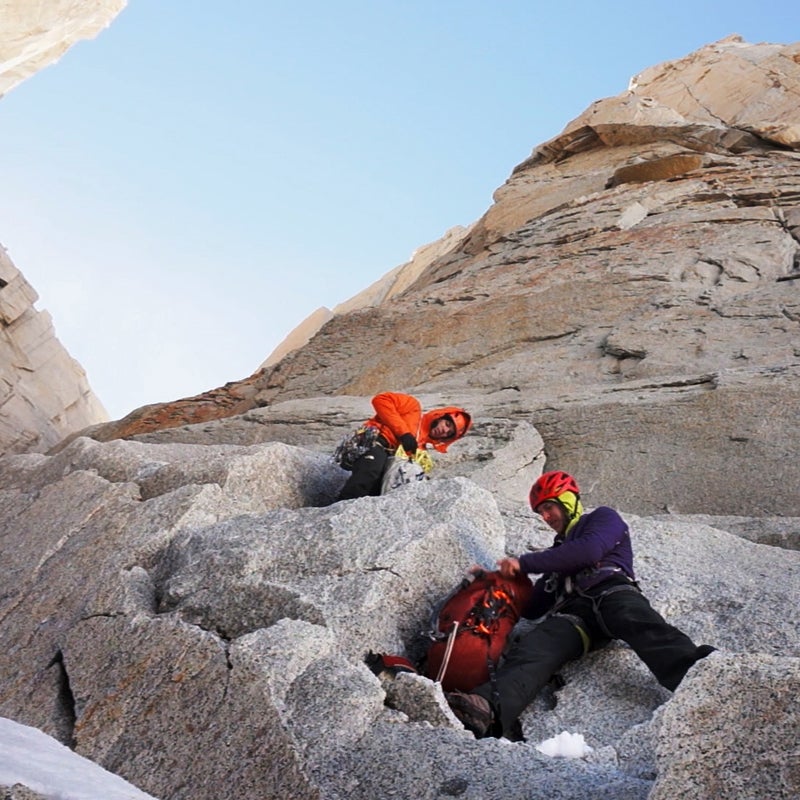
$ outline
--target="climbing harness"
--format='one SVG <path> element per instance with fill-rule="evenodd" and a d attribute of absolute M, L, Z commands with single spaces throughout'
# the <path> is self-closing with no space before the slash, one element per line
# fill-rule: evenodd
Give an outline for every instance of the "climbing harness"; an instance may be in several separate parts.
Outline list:
<path fill-rule="evenodd" d="M 581 591 L 576 589 L 576 593 L 580 596 L 590 600 L 595 619 L 602 632 L 610 639 L 616 638 L 609 630 L 605 623 L 600 610 L 600 605 L 603 599 L 612 594 L 623 591 L 633 591 L 641 594 L 641 590 L 635 582 L 630 582 L 623 584 L 616 584 L 607 588 L 596 595 L 590 595 Z"/>
<path fill-rule="evenodd" d="M 609 630 L 603 619 L 600 608 L 603 599 L 612 594 L 622 591 L 633 591 L 642 593 L 638 583 L 627 576 L 623 570 L 618 567 L 607 566 L 596 568 L 588 568 L 574 576 L 565 576 L 561 589 L 549 616 L 560 616 L 566 618 L 576 627 L 584 644 L 584 655 L 591 648 L 591 640 L 583 625 L 583 621 L 579 616 L 561 612 L 558 609 L 564 606 L 572 596 L 577 596 L 590 601 L 594 618 L 602 633 L 610 639 L 616 638 Z M 545 590 L 552 593 L 558 591 L 559 575 L 553 572 L 546 581 Z M 580 589 L 578 578 L 588 578 L 589 576 L 602 577 L 586 589 Z M 625 581 L 625 583 L 616 583 L 603 589 L 597 593 L 589 592 L 612 578 L 617 578 Z"/>
<path fill-rule="evenodd" d="M 583 647 L 583 655 L 587 654 L 591 648 L 591 639 L 584 626 L 584 622 L 579 616 L 567 613 L 556 612 L 551 615 L 553 617 L 563 618 L 572 624 L 580 636 Z"/>

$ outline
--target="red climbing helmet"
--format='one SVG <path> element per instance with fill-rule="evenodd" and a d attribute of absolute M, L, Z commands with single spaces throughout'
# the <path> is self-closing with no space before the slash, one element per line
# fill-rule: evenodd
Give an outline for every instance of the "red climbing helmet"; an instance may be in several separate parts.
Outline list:
<path fill-rule="evenodd" d="M 534 483 L 530 489 L 529 498 L 531 509 L 535 511 L 540 504 L 546 501 L 555 499 L 564 492 L 570 491 L 579 496 L 579 488 L 574 478 L 564 471 L 557 470 L 542 474 Z"/>

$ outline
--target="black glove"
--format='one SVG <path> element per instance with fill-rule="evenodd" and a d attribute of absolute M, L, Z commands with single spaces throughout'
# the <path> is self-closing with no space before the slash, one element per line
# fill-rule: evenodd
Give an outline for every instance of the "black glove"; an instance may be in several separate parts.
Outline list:
<path fill-rule="evenodd" d="M 414 455 L 418 447 L 416 438 L 411 433 L 406 433 L 399 437 L 400 444 L 408 455 Z"/>

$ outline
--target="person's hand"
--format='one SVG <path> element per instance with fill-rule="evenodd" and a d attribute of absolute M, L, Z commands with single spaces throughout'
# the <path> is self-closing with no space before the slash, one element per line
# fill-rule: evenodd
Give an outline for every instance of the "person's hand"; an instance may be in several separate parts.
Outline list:
<path fill-rule="evenodd" d="M 473 564 L 465 571 L 462 586 L 466 587 L 468 585 L 473 581 L 482 579 L 489 570 L 478 564 Z"/>
<path fill-rule="evenodd" d="M 521 570 L 520 563 L 517 558 L 509 557 L 497 561 L 497 565 L 503 577 L 510 578 L 520 574 Z"/>
<path fill-rule="evenodd" d="M 410 433 L 405 433 L 399 437 L 399 442 L 408 456 L 411 457 L 416 453 L 418 446 L 416 438 Z"/>

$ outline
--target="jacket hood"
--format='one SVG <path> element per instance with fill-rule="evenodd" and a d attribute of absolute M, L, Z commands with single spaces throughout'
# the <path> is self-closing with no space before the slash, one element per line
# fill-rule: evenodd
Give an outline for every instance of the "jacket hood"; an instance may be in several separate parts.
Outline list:
<path fill-rule="evenodd" d="M 584 511 L 579 495 L 571 491 L 565 491 L 554 499 L 564 508 L 567 518 L 567 525 L 562 535 L 568 536 L 570 532 L 582 515 Z"/>
<path fill-rule="evenodd" d="M 452 406 L 431 410 L 423 415 L 421 427 L 425 434 L 426 439 L 437 452 L 445 452 L 451 444 L 465 435 L 472 425 L 472 419 L 470 414 L 462 408 Z M 454 435 L 448 439 L 432 440 L 427 436 L 434 422 L 443 417 L 449 417 L 453 421 L 456 430 Z"/>

